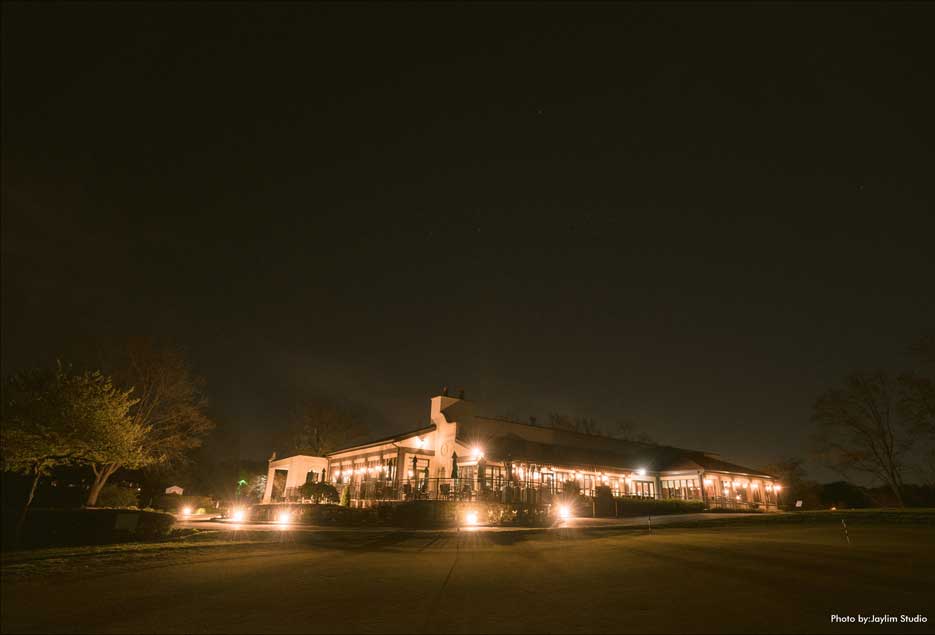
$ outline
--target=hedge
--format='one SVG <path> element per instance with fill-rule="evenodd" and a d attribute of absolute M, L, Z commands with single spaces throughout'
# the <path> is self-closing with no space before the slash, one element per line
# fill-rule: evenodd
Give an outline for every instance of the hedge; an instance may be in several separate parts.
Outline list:
<path fill-rule="evenodd" d="M 615 499 L 616 505 L 616 514 L 622 517 L 633 516 L 678 514 L 703 512 L 705 508 L 703 501 L 699 501 L 675 499 L 658 499 L 635 497 L 620 497 Z M 609 515 L 615 515 L 612 508 Z"/>
<path fill-rule="evenodd" d="M 176 520 L 172 515 L 158 512 L 126 509 L 83 508 L 79 509 L 30 509 L 23 532 L 20 546 L 29 547 L 92 545 L 118 542 L 161 539 L 168 536 Z M 4 540 L 12 539 L 13 531 L 19 510 L 5 509 L 3 515 Z"/>

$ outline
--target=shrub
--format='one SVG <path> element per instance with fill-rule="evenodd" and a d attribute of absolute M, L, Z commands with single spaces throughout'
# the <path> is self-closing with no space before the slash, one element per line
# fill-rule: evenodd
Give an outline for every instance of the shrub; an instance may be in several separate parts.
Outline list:
<path fill-rule="evenodd" d="M 598 486 L 595 491 L 594 504 L 595 516 L 601 517 L 616 516 L 615 502 L 612 491 L 608 486 Z"/>
<path fill-rule="evenodd" d="M 138 492 L 134 489 L 124 487 L 114 484 L 106 484 L 100 492 L 98 499 L 98 506 L 103 507 L 136 507 L 138 504 Z"/>
<path fill-rule="evenodd" d="M 299 490 L 303 497 L 311 499 L 317 503 L 323 500 L 327 502 L 337 502 L 339 498 L 336 488 L 330 484 L 325 482 L 307 482 L 300 487 Z"/>
<path fill-rule="evenodd" d="M 704 511 L 704 502 L 699 500 L 660 499 L 633 497 L 622 497 L 616 499 L 617 513 L 622 516 L 658 515 L 688 513 L 695 513 Z"/>
<path fill-rule="evenodd" d="M 346 485 L 342 491 L 340 497 L 340 504 L 345 507 L 350 507 L 351 498 L 350 495 L 350 486 Z"/>

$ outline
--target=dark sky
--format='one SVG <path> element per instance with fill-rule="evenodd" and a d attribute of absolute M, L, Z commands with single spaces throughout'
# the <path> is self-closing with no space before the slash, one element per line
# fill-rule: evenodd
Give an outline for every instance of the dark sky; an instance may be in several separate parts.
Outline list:
<path fill-rule="evenodd" d="M 148 333 L 183 345 L 208 381 L 215 411 L 243 456 L 267 457 L 296 395 L 313 392 L 369 407 L 375 433 L 411 428 L 428 420 L 428 398 L 447 383 L 498 412 L 524 417 L 557 411 L 634 422 L 664 443 L 717 451 L 743 464 L 806 453 L 814 398 L 852 368 L 901 366 L 908 344 L 935 324 L 935 193 L 935 101 L 931 4 L 726 5 L 184 4 L 3 3 L 2 64 L 3 269 L 2 338 L 4 372 L 74 354 L 88 340 Z"/>

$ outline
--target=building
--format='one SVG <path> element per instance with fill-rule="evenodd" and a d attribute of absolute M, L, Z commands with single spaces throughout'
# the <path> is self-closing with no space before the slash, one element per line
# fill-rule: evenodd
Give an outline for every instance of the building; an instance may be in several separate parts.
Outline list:
<path fill-rule="evenodd" d="M 271 461 L 263 503 L 301 501 L 297 488 L 307 481 L 327 480 L 340 490 L 350 487 L 350 496 L 359 506 L 382 500 L 408 500 L 424 498 L 462 500 L 538 500 L 572 488 L 591 496 L 599 486 L 607 486 L 614 495 L 703 501 L 708 508 L 777 509 L 781 486 L 770 474 L 724 461 L 709 453 L 543 427 L 475 413 L 475 403 L 447 396 L 438 396 L 431 399 L 431 424 L 416 429 L 332 452 L 324 457 L 297 456 Z"/>

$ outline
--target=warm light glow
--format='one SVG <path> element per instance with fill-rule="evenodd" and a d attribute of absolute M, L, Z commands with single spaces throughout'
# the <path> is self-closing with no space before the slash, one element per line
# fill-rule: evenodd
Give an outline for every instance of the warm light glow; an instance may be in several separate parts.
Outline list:
<path fill-rule="evenodd" d="M 245 519 L 246 515 L 245 510 L 241 509 L 232 510 L 231 519 L 236 522 L 241 522 Z"/>
<path fill-rule="evenodd" d="M 781 485 L 778 484 L 774 486 L 774 491 L 778 492 L 782 489 Z"/>
<path fill-rule="evenodd" d="M 708 486 L 712 485 L 712 480 L 710 479 L 704 479 L 704 485 Z"/>
<path fill-rule="evenodd" d="M 647 472 L 646 469 L 641 468 L 637 470 L 637 474 L 640 476 L 645 476 Z"/>
<path fill-rule="evenodd" d="M 752 489 L 758 489 L 759 487 L 758 483 L 755 482 L 751 484 Z"/>
<path fill-rule="evenodd" d="M 181 514 L 184 516 L 190 516 L 192 513 L 192 508 L 190 507 L 185 507 L 181 510 Z"/>
<path fill-rule="evenodd" d="M 559 518 L 563 520 L 569 520 L 572 516 L 570 507 L 567 505 L 560 505 L 558 508 L 558 512 Z"/>
<path fill-rule="evenodd" d="M 470 526 L 474 526 L 478 524 L 478 516 L 477 512 L 473 511 L 468 511 L 465 516 L 465 523 Z"/>
<path fill-rule="evenodd" d="M 283 511 L 278 514 L 277 522 L 282 525 L 289 524 L 291 521 L 291 517 L 292 515 L 290 511 Z"/>
<path fill-rule="evenodd" d="M 423 448 L 425 443 L 425 440 L 421 437 L 417 437 L 415 440 L 415 444 L 417 448 Z"/>
<path fill-rule="evenodd" d="M 477 460 L 484 457 L 484 452 L 478 447 L 476 446 L 472 448 L 471 453 L 472 458 L 476 460 Z"/>

